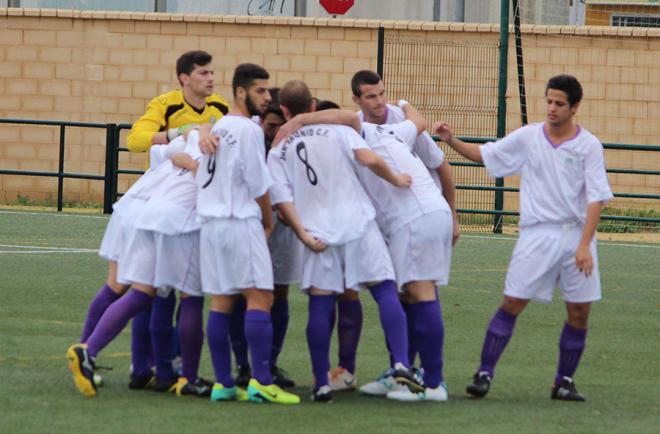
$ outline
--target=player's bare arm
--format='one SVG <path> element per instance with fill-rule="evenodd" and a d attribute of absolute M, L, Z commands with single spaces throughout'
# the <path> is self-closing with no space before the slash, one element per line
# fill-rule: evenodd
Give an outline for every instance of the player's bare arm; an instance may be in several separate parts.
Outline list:
<path fill-rule="evenodd" d="M 316 252 L 320 252 L 326 249 L 327 246 L 319 239 L 309 234 L 302 224 L 302 223 L 298 215 L 292 202 L 285 202 L 276 204 L 276 207 L 281 214 L 293 230 L 296 235 L 307 247 Z"/>
<path fill-rule="evenodd" d="M 455 185 L 451 168 L 446 158 L 441 165 L 436 169 L 442 188 L 442 193 L 450 208 L 452 213 L 453 224 L 452 239 L 452 246 L 454 246 L 458 240 L 460 235 L 460 231 L 458 221 L 458 215 L 456 209 L 456 203 L 455 199 L 456 195 Z"/>
<path fill-rule="evenodd" d="M 211 133 L 212 126 L 210 123 L 206 123 L 199 126 L 199 146 L 202 153 L 209 155 L 215 153 L 219 145 L 219 138 Z"/>
<path fill-rule="evenodd" d="M 336 109 L 329 109 L 316 112 L 311 112 L 298 114 L 282 125 L 272 143 L 277 145 L 287 138 L 297 130 L 307 125 L 320 124 L 346 125 L 361 133 L 361 123 L 356 113 L 350 110 Z"/>
<path fill-rule="evenodd" d="M 448 124 L 441 122 L 436 122 L 433 126 L 433 131 L 440 137 L 442 141 L 446 143 L 464 157 L 474 162 L 483 163 L 483 161 L 479 145 L 471 143 L 467 143 L 455 137 Z"/>
<path fill-rule="evenodd" d="M 590 249 L 590 244 L 595 234 L 598 223 L 599 223 L 603 204 L 602 202 L 594 202 L 589 204 L 588 203 L 587 215 L 581 239 L 576 254 L 576 265 L 579 270 L 584 273 L 587 278 L 593 273 L 593 258 Z"/>
<path fill-rule="evenodd" d="M 182 152 L 174 154 L 170 157 L 173 164 L 177 167 L 189 170 L 195 175 L 197 170 L 199 163 L 188 154 Z"/>
<path fill-rule="evenodd" d="M 426 120 L 416 108 L 403 99 L 398 101 L 393 104 L 399 106 L 402 110 L 407 120 L 411 121 L 416 125 L 418 135 L 425 131 L 428 125 Z"/>
<path fill-rule="evenodd" d="M 272 210 L 270 198 L 268 192 L 255 200 L 259 206 L 261 210 L 262 216 L 262 222 L 266 236 L 268 239 L 272 233 L 274 225 L 272 214 Z"/>
<path fill-rule="evenodd" d="M 403 173 L 397 173 L 393 172 L 384 160 L 376 153 L 369 149 L 361 148 L 361 149 L 353 150 L 357 161 L 371 170 L 376 175 L 384 179 L 396 187 L 407 188 L 412 185 L 412 178 L 409 174 Z"/>

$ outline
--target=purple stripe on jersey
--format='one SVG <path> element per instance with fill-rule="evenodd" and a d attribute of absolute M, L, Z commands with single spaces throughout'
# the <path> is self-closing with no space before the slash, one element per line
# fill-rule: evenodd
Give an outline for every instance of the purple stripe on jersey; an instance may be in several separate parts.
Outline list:
<path fill-rule="evenodd" d="M 546 124 L 545 123 L 542 129 L 544 136 L 548 142 L 552 147 L 556 149 L 558 148 L 563 144 L 573 140 L 579 135 L 581 131 L 581 126 L 577 125 L 576 133 L 571 137 L 559 143 L 555 144 L 551 139 L 546 130 Z"/>

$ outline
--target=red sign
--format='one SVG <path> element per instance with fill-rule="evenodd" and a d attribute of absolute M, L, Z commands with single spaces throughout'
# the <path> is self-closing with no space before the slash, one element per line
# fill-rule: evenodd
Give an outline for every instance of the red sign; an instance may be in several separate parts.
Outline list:
<path fill-rule="evenodd" d="M 322 7 L 330 14 L 334 15 L 338 15 L 345 14 L 354 4 L 354 0 L 319 0 Z"/>

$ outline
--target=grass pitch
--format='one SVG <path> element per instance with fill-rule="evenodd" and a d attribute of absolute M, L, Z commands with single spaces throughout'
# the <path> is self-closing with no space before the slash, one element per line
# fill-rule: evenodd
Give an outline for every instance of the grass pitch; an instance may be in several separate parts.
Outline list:
<path fill-rule="evenodd" d="M 395 432 L 510 433 L 514 432 L 645 433 L 657 432 L 660 420 L 660 244 L 600 243 L 599 254 L 604 300 L 593 307 L 586 350 L 575 378 L 580 391 L 587 395 L 587 403 L 552 402 L 549 397 L 558 355 L 557 343 L 565 316 L 563 303 L 557 299 L 551 305 L 531 304 L 518 322 L 515 333 L 498 366 L 497 377 L 486 400 L 468 400 L 463 391 L 478 364 L 485 329 L 500 300 L 505 271 L 514 243 L 513 237 L 464 236 L 454 251 L 451 284 L 440 291 L 446 330 L 445 347 L 445 375 L 451 397 L 447 403 L 399 403 L 348 393 L 336 393 L 334 405 L 322 405 L 308 401 L 312 375 L 304 335 L 306 320 L 306 298 L 293 289 L 290 296 L 291 318 L 287 338 L 279 364 L 290 372 L 299 385 L 294 391 L 302 395 L 303 404 L 289 407 L 240 403 L 219 404 L 195 398 L 180 398 L 143 391 L 128 391 L 129 331 L 124 331 L 101 355 L 98 363 L 115 367 L 104 375 L 106 383 L 96 399 L 86 399 L 75 390 L 63 357 L 68 346 L 78 339 L 89 301 L 105 279 L 106 265 L 95 253 L 107 221 L 106 217 L 0 211 L 0 379 L 0 433 L 86 433 L 90 432 L 157 433 L 304 433 Z M 387 357 L 374 303 L 367 293 L 362 296 L 365 318 L 356 371 L 361 384 L 372 380 L 386 367 Z M 205 378 L 214 378 L 206 347 L 200 372 Z M 331 358 L 336 363 L 336 347 Z"/>

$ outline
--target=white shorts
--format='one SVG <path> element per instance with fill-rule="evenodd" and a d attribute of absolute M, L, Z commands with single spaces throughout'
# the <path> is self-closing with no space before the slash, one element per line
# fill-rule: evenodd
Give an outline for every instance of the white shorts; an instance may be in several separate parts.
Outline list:
<path fill-rule="evenodd" d="M 99 256 L 104 259 L 110 261 L 118 261 L 123 250 L 124 238 L 124 234 L 122 220 L 120 214 L 115 212 L 111 216 L 108 222 L 101 244 L 99 251 Z"/>
<path fill-rule="evenodd" d="M 156 232 L 137 229 L 127 241 L 126 248 L 126 254 L 119 263 L 118 270 L 118 280 L 134 283 L 144 284 L 163 289 L 158 291 L 160 296 L 167 296 L 170 288 L 174 288 L 192 296 L 202 296 L 199 263 L 199 231 L 176 235 L 167 235 Z"/>
<path fill-rule="evenodd" d="M 453 220 L 450 213 L 442 211 L 438 211 L 422 216 L 402 227 L 391 235 L 388 246 L 396 273 L 397 285 L 401 291 L 405 283 L 416 281 L 435 281 L 437 285 L 447 285 L 451 266 Z"/>
<path fill-rule="evenodd" d="M 582 235 L 583 227 L 577 224 L 540 224 L 529 227 L 522 228 L 511 259 L 506 277 L 504 294 L 516 298 L 550 302 L 555 288 L 559 286 L 563 299 L 567 302 L 581 303 L 601 300 L 601 289 L 595 238 L 590 245 L 594 268 L 589 279 L 575 265 L 575 255 Z"/>
<path fill-rule="evenodd" d="M 248 219 L 213 219 L 202 224 L 200 235 L 200 255 L 202 286 L 205 293 L 216 295 L 232 295 L 239 294 L 241 289 L 254 288 L 269 290 L 273 290 L 273 276 L 271 260 L 262 224 L 257 218 Z"/>
<path fill-rule="evenodd" d="M 303 253 L 303 271 L 301 289 L 306 292 L 312 286 L 319 289 L 343 293 L 345 287 L 359 291 L 359 284 L 394 279 L 394 270 L 390 256 L 384 241 L 375 221 L 370 220 L 362 237 L 341 245 L 329 246 L 325 251 L 316 253 L 305 246 Z"/>
<path fill-rule="evenodd" d="M 130 285 L 133 281 L 122 279 L 120 272 L 122 268 L 121 264 L 124 263 L 130 262 L 134 255 L 128 248 L 129 243 L 135 236 L 138 229 L 133 225 L 134 220 L 129 220 L 123 214 L 120 219 L 122 236 L 120 253 L 117 261 L 118 265 L 117 270 L 117 282 L 124 285 Z"/>
<path fill-rule="evenodd" d="M 268 241 L 268 245 L 272 261 L 274 278 L 274 284 L 286 285 L 300 282 L 302 273 L 302 260 L 304 245 L 297 237 L 294 232 L 290 227 L 285 225 L 278 219 L 277 219 L 271 236 Z"/>

